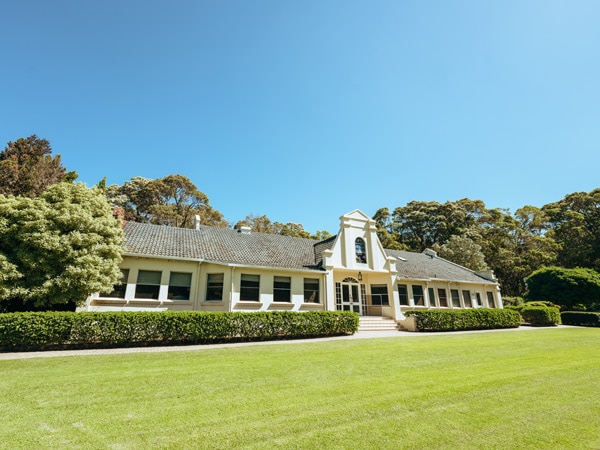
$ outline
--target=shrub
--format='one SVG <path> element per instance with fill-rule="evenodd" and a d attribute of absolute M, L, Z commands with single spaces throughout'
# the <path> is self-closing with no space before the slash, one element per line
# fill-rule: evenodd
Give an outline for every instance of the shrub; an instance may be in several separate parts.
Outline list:
<path fill-rule="evenodd" d="M 562 323 L 566 325 L 570 325 L 590 327 L 600 327 L 600 312 L 592 312 L 570 311 L 566 311 L 561 313 Z"/>
<path fill-rule="evenodd" d="M 570 269 L 557 267 L 546 267 L 533 272 L 527 279 L 528 292 L 526 297 L 530 300 L 549 300 L 567 310 L 579 309 L 591 311 L 600 309 L 600 273 L 588 268 L 574 268 Z"/>
<path fill-rule="evenodd" d="M 521 316 L 517 311 L 509 309 L 485 309 L 445 310 L 407 311 L 405 314 L 416 318 L 416 323 L 417 331 L 452 331 L 469 330 L 488 329 L 517 328 L 521 323 Z"/>
<path fill-rule="evenodd" d="M 524 303 L 524 299 L 522 297 L 516 296 L 518 297 L 502 296 L 502 302 L 504 306 L 504 307 L 511 306 L 518 306 Z"/>
<path fill-rule="evenodd" d="M 96 348 L 157 345 L 179 345 L 223 342 L 302 338 L 351 334 L 358 330 L 358 315 L 349 312 L 315 311 L 302 313 L 285 311 L 248 313 L 238 312 L 107 312 L 97 313 L 40 312 L 0 314 L 0 350 L 41 350 L 61 348 Z"/>
<path fill-rule="evenodd" d="M 523 320 L 533 326 L 554 326 L 561 323 L 561 316 L 558 308 L 543 306 L 527 306 L 522 308 L 520 312 Z"/>

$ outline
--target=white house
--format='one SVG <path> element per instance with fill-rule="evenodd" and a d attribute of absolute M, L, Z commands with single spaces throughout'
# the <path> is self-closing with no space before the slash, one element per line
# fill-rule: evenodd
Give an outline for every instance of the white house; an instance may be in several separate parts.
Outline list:
<path fill-rule="evenodd" d="M 339 234 L 323 241 L 251 232 L 246 228 L 235 230 L 197 225 L 195 229 L 185 229 L 140 223 L 128 222 L 124 225 L 125 254 L 121 267 L 125 280 L 110 293 L 96 293 L 86 300 L 86 311 L 144 310 L 259 311 L 285 310 L 296 311 L 323 310 L 350 310 L 364 316 L 381 316 L 399 320 L 404 319 L 403 311 L 410 309 L 502 308 L 500 288 L 491 271 L 478 273 L 438 257 L 434 251 L 426 250 L 422 253 L 384 249 L 377 236 L 375 222 L 358 209 L 341 217 Z"/>

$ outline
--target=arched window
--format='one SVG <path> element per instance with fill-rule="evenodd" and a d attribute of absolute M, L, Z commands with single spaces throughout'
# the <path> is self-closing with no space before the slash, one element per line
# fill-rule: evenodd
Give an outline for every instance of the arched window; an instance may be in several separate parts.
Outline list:
<path fill-rule="evenodd" d="M 355 248 L 356 262 L 366 264 L 367 262 L 365 243 L 365 242 L 362 238 L 358 237 L 355 241 Z"/>

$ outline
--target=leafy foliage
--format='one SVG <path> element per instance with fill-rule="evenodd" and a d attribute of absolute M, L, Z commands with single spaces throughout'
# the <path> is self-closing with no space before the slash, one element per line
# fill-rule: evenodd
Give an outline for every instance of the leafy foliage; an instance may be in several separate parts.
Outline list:
<path fill-rule="evenodd" d="M 239 221 L 234 225 L 234 229 L 239 229 L 243 226 L 250 227 L 251 231 L 255 232 L 271 234 L 277 234 L 287 236 L 302 238 L 306 238 L 322 240 L 331 237 L 331 234 L 326 231 L 317 231 L 314 236 L 304 229 L 303 225 L 297 223 L 289 222 L 285 224 L 278 222 L 272 222 L 266 215 L 256 216 L 250 214 L 243 220 Z"/>
<path fill-rule="evenodd" d="M 20 196 L 35 197 L 41 194 L 47 187 L 60 182 L 73 182 L 78 176 L 75 172 L 67 172 L 61 163 L 61 155 L 51 156 L 52 150 L 48 140 L 38 138 L 35 134 L 27 138 L 21 138 L 14 142 L 8 142 L 7 146 L 0 154 L 0 194 Z"/>
<path fill-rule="evenodd" d="M 561 323 L 561 316 L 558 308 L 545 306 L 525 306 L 520 311 L 523 320 L 533 326 L 554 326 Z"/>
<path fill-rule="evenodd" d="M 485 257 L 481 250 L 481 246 L 468 237 L 456 235 L 452 235 L 444 244 L 440 245 L 436 243 L 432 247 L 438 254 L 442 258 L 447 259 L 462 266 L 478 272 L 484 271 L 489 269 L 485 261 Z"/>
<path fill-rule="evenodd" d="M 395 208 L 392 214 L 387 208 L 380 208 L 373 217 L 376 222 L 379 237 L 385 248 L 396 249 L 406 249 L 419 252 L 427 247 L 437 250 L 442 257 L 471 269 L 479 271 L 486 266 L 492 269 L 502 285 L 504 293 L 517 297 L 525 291 L 524 278 L 534 270 L 554 262 L 558 246 L 552 239 L 545 236 L 546 216 L 539 208 L 527 206 L 517 211 L 514 217 L 507 211 L 499 209 L 487 209 L 481 200 L 462 199 L 457 201 L 444 203 L 416 201 L 409 202 L 406 206 Z"/>
<path fill-rule="evenodd" d="M 0 350 L 35 350 L 57 348 L 74 348 L 186 344 L 212 343 L 216 342 L 285 339 L 354 334 L 358 328 L 358 317 L 355 313 L 326 311 L 296 312 L 283 311 L 247 313 L 235 312 L 206 312 L 189 311 L 185 312 L 111 312 L 93 313 L 22 313 L 0 314 Z"/>
<path fill-rule="evenodd" d="M 546 205 L 542 209 L 548 217 L 548 224 L 549 230 L 547 235 L 561 245 L 558 252 L 557 264 L 563 267 L 571 268 L 578 267 L 588 267 L 600 272 L 600 189 L 596 189 L 588 193 L 580 192 L 570 194 L 560 201 Z"/>
<path fill-rule="evenodd" d="M 590 312 L 570 311 L 566 311 L 561 313 L 562 323 L 566 325 L 582 326 L 591 327 L 600 327 L 600 312 Z"/>
<path fill-rule="evenodd" d="M 600 310 L 600 274 L 592 269 L 579 268 L 571 269 L 556 267 L 547 267 L 534 272 L 527 278 L 528 292 L 526 297 L 530 300 L 547 300 L 561 306 L 562 310 Z"/>
<path fill-rule="evenodd" d="M 122 207 L 125 211 L 125 219 L 138 222 L 147 222 L 157 224 L 166 224 L 177 227 L 186 228 L 193 228 L 195 216 L 200 216 L 200 224 L 225 228 L 228 224 L 221 213 L 210 206 L 208 197 L 202 192 L 186 177 L 182 175 L 169 175 L 163 178 L 154 179 L 135 177 L 121 185 L 112 185 L 106 188 L 106 196 L 113 206 Z"/>
<path fill-rule="evenodd" d="M 508 309 L 490 309 L 484 308 L 482 309 L 448 310 L 422 310 L 407 311 L 405 314 L 409 317 L 415 317 L 416 321 L 417 331 L 454 331 L 467 330 L 490 329 L 515 328 L 519 326 L 521 322 L 521 315 L 516 311 Z"/>
<path fill-rule="evenodd" d="M 0 311 L 7 310 L 49 309 L 70 302 L 81 302 L 92 292 L 110 290 L 121 276 L 117 265 L 121 262 L 123 235 L 119 222 L 112 217 L 111 210 L 103 194 L 98 189 L 88 189 L 82 184 L 59 183 L 50 187 L 37 198 L 0 196 Z"/>

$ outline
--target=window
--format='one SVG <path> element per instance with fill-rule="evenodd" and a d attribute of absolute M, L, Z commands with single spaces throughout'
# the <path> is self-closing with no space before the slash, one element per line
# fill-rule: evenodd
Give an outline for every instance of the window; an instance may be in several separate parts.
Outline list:
<path fill-rule="evenodd" d="M 187 273 L 171 272 L 168 290 L 167 298 L 171 300 L 190 300 L 190 290 L 192 274 L 191 273 Z"/>
<path fill-rule="evenodd" d="M 414 304 L 416 306 L 425 306 L 423 287 L 419 285 L 412 285 L 412 289 Z"/>
<path fill-rule="evenodd" d="M 385 306 L 389 305 L 389 300 L 388 289 L 387 285 L 383 284 L 384 285 L 371 285 L 371 296 L 372 300 L 371 301 L 372 305 L 379 306 Z"/>
<path fill-rule="evenodd" d="M 365 264 L 367 263 L 365 242 L 361 237 L 355 239 L 355 248 L 356 262 Z"/>
<path fill-rule="evenodd" d="M 126 290 L 129 273 L 129 269 L 121 269 L 121 278 L 120 282 L 114 285 L 112 291 L 105 293 L 101 293 L 99 297 L 106 297 L 124 299 Z"/>
<path fill-rule="evenodd" d="M 318 278 L 304 278 L 304 303 L 320 303 L 320 283 Z"/>
<path fill-rule="evenodd" d="M 428 288 L 429 299 L 430 307 L 436 307 L 435 295 L 435 291 L 434 288 Z"/>
<path fill-rule="evenodd" d="M 260 275 L 241 274 L 240 297 L 240 301 L 259 301 Z"/>
<path fill-rule="evenodd" d="M 450 291 L 452 300 L 452 306 L 460 308 L 461 307 L 460 300 L 459 291 L 455 289 L 451 289 Z"/>
<path fill-rule="evenodd" d="M 273 286 L 273 302 L 291 302 L 291 278 L 289 277 L 275 276 Z"/>
<path fill-rule="evenodd" d="M 447 296 L 446 290 L 443 288 L 438 288 L 437 293 L 438 291 L 438 295 L 439 303 L 440 307 L 448 307 Z"/>
<path fill-rule="evenodd" d="M 224 273 L 213 273 L 207 275 L 206 301 L 222 301 L 223 297 Z"/>
<path fill-rule="evenodd" d="M 477 306 L 481 307 L 482 305 L 481 297 L 479 292 L 477 292 L 476 295 L 476 302 Z"/>
<path fill-rule="evenodd" d="M 136 288 L 135 293 L 135 298 L 146 299 L 153 299 L 157 300 L 159 297 L 160 285 L 162 272 L 158 271 L 154 271 L 140 270 L 138 273 Z"/>
<path fill-rule="evenodd" d="M 407 305 L 409 304 L 408 299 L 408 292 L 407 285 L 402 284 L 398 284 L 398 291 L 400 303 L 400 305 Z"/>
<path fill-rule="evenodd" d="M 465 307 L 472 307 L 472 303 L 471 294 L 469 290 L 464 290 L 462 291 L 463 299 Z"/>
<path fill-rule="evenodd" d="M 488 302 L 488 306 L 489 308 L 493 308 L 495 307 L 494 300 L 494 294 L 491 292 L 486 292 Z"/>

